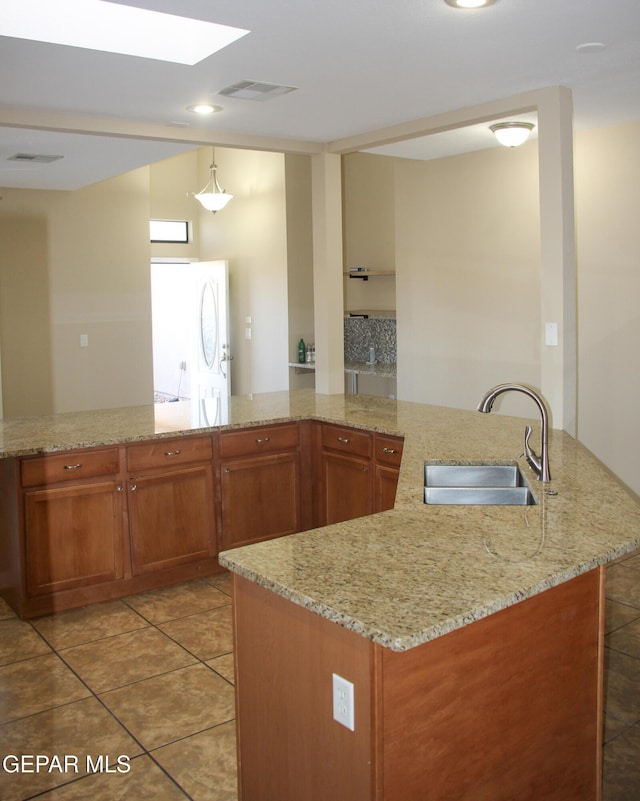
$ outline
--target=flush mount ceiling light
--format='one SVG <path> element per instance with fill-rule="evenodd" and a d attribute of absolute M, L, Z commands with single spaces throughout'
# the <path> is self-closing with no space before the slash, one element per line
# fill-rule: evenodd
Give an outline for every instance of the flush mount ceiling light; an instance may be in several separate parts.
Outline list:
<path fill-rule="evenodd" d="M 523 144 L 528 138 L 535 125 L 531 123 L 525 122 L 503 122 L 491 125 L 490 129 L 495 135 L 499 143 L 507 147 L 516 147 Z"/>
<path fill-rule="evenodd" d="M 4 36 L 160 60 L 190 65 L 195 64 L 247 34 L 247 30 L 100 0 L 6 0 L 0 4 L 0 32 Z"/>
<path fill-rule="evenodd" d="M 197 194 L 194 193 L 194 197 L 200 202 L 205 209 L 214 213 L 224 208 L 233 197 L 233 195 L 226 193 L 220 186 L 217 179 L 217 167 L 214 161 L 214 153 L 212 148 L 212 162 L 210 166 L 210 176 L 209 180 L 203 189 Z M 208 189 L 209 185 L 212 188 Z"/>
<path fill-rule="evenodd" d="M 497 1 L 495 0 L 444 0 L 447 4 L 455 8 L 468 9 L 480 8 L 492 5 Z"/>

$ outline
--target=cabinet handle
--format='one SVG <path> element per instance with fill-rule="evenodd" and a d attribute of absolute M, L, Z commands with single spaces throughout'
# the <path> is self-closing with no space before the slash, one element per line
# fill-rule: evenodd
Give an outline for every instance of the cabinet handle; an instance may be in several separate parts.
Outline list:
<path fill-rule="evenodd" d="M 225 466 L 224 471 L 225 473 L 229 473 L 231 472 L 230 468 L 226 467 Z"/>
<path fill-rule="evenodd" d="M 367 467 L 362 467 L 361 470 L 363 473 L 367 473 L 369 468 Z"/>
<path fill-rule="evenodd" d="M 382 450 L 383 453 L 394 454 L 398 453 L 397 452 L 397 450 L 391 448 L 383 447 Z"/>
<path fill-rule="evenodd" d="M 64 465 L 64 470 L 74 470 L 78 469 L 82 467 L 82 463 L 76 463 L 74 464 Z"/>
<path fill-rule="evenodd" d="M 122 492 L 123 491 L 123 487 L 122 485 L 118 485 L 116 488 L 117 493 L 118 492 Z"/>
<path fill-rule="evenodd" d="M 170 457 L 178 455 L 182 452 L 179 448 L 174 451 L 168 451 L 163 454 L 167 457 Z"/>
<path fill-rule="evenodd" d="M 131 491 L 134 492 L 137 490 L 137 486 L 135 483 L 131 485 Z"/>
<path fill-rule="evenodd" d="M 350 441 L 349 438 L 338 436 L 337 439 L 340 442 L 345 444 L 349 444 Z"/>
<path fill-rule="evenodd" d="M 265 443 L 270 441 L 270 437 L 266 436 L 268 437 L 261 438 L 257 438 L 255 439 L 256 443 L 260 444 Z"/>

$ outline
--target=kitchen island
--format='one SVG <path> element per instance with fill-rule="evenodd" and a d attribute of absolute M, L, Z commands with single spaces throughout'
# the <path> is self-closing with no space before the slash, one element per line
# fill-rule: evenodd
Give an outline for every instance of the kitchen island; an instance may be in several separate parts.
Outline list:
<path fill-rule="evenodd" d="M 3 463 L 26 456 L 177 437 L 308 420 L 405 438 L 394 509 L 221 553 L 218 561 L 234 572 L 240 779 L 243 801 L 323 801 L 463 799 L 588 801 L 599 797 L 601 740 L 603 565 L 640 546 L 640 504 L 581 444 L 559 430 L 550 432 L 551 483 L 547 488 L 528 474 L 538 504 L 525 507 L 468 507 L 428 506 L 423 503 L 424 461 L 482 462 L 519 460 L 525 420 L 361 396 L 324 396 L 302 391 L 230 398 L 229 416 L 216 427 L 204 427 L 185 403 L 3 422 L 0 428 L 0 453 Z M 354 683 L 356 724 L 353 731 L 332 720 L 332 673 Z M 6 514 L 3 525 L 15 524 Z"/>

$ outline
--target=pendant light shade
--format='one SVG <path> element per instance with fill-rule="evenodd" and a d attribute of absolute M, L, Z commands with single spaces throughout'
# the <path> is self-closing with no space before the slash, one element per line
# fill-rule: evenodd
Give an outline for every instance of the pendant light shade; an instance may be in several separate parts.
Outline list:
<path fill-rule="evenodd" d="M 210 176 L 209 180 L 203 189 L 198 193 L 193 195 L 201 204 L 205 209 L 214 213 L 224 208 L 233 197 L 233 195 L 226 193 L 220 186 L 217 179 L 217 167 L 215 164 L 212 151 L 212 162 L 210 166 Z"/>

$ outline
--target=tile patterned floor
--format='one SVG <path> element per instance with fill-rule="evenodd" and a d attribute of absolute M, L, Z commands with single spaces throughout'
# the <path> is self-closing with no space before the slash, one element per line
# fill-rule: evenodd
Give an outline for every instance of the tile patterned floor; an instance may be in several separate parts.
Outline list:
<path fill-rule="evenodd" d="M 69 764 L 67 772 L 9 773 L 0 769 L 0 797 L 4 801 L 23 801 L 36 797 L 44 801 L 185 801 L 237 801 L 230 590 L 228 576 L 216 576 L 30 621 L 20 621 L 0 600 L 0 754 L 77 755 L 78 765 Z M 640 797 L 640 556 L 639 552 L 609 567 L 607 576 L 606 705 L 603 801 L 628 801 Z M 86 772 L 86 758 L 109 757 L 110 772 Z M 129 773 L 118 773 L 118 755 L 129 757 Z"/>

